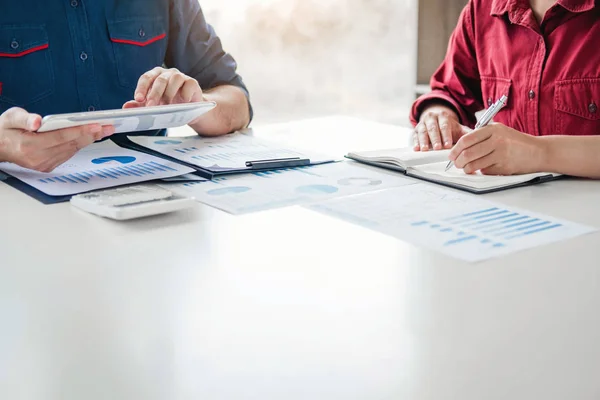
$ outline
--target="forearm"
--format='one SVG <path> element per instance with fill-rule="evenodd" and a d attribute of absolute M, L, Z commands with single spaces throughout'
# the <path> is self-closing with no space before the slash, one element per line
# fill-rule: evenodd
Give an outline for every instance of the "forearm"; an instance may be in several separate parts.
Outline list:
<path fill-rule="evenodd" d="M 543 145 L 544 154 L 540 170 L 550 172 L 580 177 L 593 178 L 597 179 L 600 178 L 600 136 L 548 136 L 538 138 Z"/>
<path fill-rule="evenodd" d="M 208 136 L 216 136 L 225 134 L 248 127 L 250 115 L 248 99 L 243 90 L 236 86 L 230 85 L 223 85 L 208 90 L 204 92 L 204 99 L 207 101 L 213 101 L 217 103 L 216 108 L 203 116 L 198 120 L 190 125 L 198 134 Z"/>

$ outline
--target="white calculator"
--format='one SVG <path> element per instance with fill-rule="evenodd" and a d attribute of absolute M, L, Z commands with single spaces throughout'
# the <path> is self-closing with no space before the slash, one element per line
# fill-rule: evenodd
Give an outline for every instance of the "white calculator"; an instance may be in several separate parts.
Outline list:
<path fill-rule="evenodd" d="M 127 220 L 172 212 L 192 207 L 195 203 L 193 198 L 179 195 L 156 185 L 136 185 L 81 194 L 72 197 L 70 201 L 73 206 L 90 213 L 104 217 L 117 220 Z"/>

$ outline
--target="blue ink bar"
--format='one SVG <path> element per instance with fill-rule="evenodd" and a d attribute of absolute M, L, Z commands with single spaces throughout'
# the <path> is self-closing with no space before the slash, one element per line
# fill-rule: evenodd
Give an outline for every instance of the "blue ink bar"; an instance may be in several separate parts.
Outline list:
<path fill-rule="evenodd" d="M 420 226 L 427 225 L 428 223 L 428 221 L 419 221 L 421 222 L 417 222 L 410 224 L 413 226 Z"/>
<path fill-rule="evenodd" d="M 163 164 L 159 164 L 155 162 L 151 161 L 150 163 L 166 169 L 169 170 L 176 172 L 177 172 L 177 170 L 168 166 Z"/>
<path fill-rule="evenodd" d="M 469 241 L 476 239 L 477 239 L 477 236 L 473 236 L 475 235 L 471 236 L 465 236 L 465 237 L 449 241 L 444 244 L 444 246 L 447 246 L 454 245 Z"/>
<path fill-rule="evenodd" d="M 39 179 L 39 181 L 45 184 L 48 183 L 47 181 L 43 179 Z"/>
<path fill-rule="evenodd" d="M 492 246 L 498 248 L 504 247 L 506 246 L 502 243 L 497 243 Z"/>
<path fill-rule="evenodd" d="M 173 149 L 176 151 L 180 153 L 184 153 L 185 155 L 185 152 L 179 149 Z"/>
<path fill-rule="evenodd" d="M 154 165 L 150 163 L 145 163 L 144 166 L 152 170 L 165 171 L 167 170 L 164 167 L 156 165 Z"/>
<path fill-rule="evenodd" d="M 137 166 L 132 165 L 131 167 L 130 165 L 130 169 L 134 170 L 140 174 L 141 176 L 142 174 L 142 176 L 147 174 L 147 172 L 141 169 Z"/>
<path fill-rule="evenodd" d="M 107 169 L 103 169 L 102 171 L 103 173 L 111 178 L 115 179 L 119 179 L 117 175 L 114 174 L 114 173 Z"/>
<path fill-rule="evenodd" d="M 71 183 L 76 183 L 74 184 L 78 183 L 77 181 L 72 179 L 67 176 L 62 176 L 62 178 Z"/>
<path fill-rule="evenodd" d="M 478 229 L 486 229 L 500 226 L 505 227 L 506 225 L 507 224 L 525 219 L 530 218 L 527 216 L 520 216 L 518 217 L 505 220 L 500 221 L 502 222 L 490 224 L 478 227 Z"/>
<path fill-rule="evenodd" d="M 494 211 L 499 210 L 497 209 L 499 208 L 495 207 L 493 208 L 492 208 L 475 212 L 473 212 L 457 216 L 446 219 L 448 221 L 465 218 L 465 217 L 469 217 L 477 215 Z"/>
<path fill-rule="evenodd" d="M 85 171 L 83 171 L 79 173 L 89 179 L 94 177 L 95 176 Z"/>
<path fill-rule="evenodd" d="M 56 182 L 55 181 L 54 179 L 50 178 L 46 178 L 46 180 L 52 183 Z"/>
<path fill-rule="evenodd" d="M 149 174 L 153 174 L 153 169 L 151 169 L 142 165 L 138 165 L 135 167 Z"/>
<path fill-rule="evenodd" d="M 453 229 L 451 228 L 443 228 L 445 229 L 441 229 L 440 232 L 445 232 L 443 233 L 452 232 Z"/>
<path fill-rule="evenodd" d="M 483 244 L 488 244 L 493 242 L 489 239 L 484 239 L 480 242 Z"/>
<path fill-rule="evenodd" d="M 510 239 L 512 239 L 523 236 L 532 235 L 535 233 L 539 233 L 541 232 L 548 231 L 551 229 L 561 228 L 562 224 L 553 224 L 555 225 L 546 226 L 542 228 L 533 230 L 534 231 L 528 231 L 524 232 L 519 235 L 511 237 Z"/>
<path fill-rule="evenodd" d="M 66 181 L 59 177 L 57 177 L 53 178 L 62 183 L 67 183 Z"/>
<path fill-rule="evenodd" d="M 128 167 L 124 167 L 128 172 L 129 173 L 133 175 L 138 177 L 141 176 L 137 171 L 132 169 L 133 168 Z"/>
<path fill-rule="evenodd" d="M 89 181 L 89 178 L 81 173 L 75 173 L 74 175 L 80 179 L 84 180 L 87 184 L 87 181 Z"/>
<path fill-rule="evenodd" d="M 516 227 L 524 225 L 533 223 L 539 221 L 539 219 L 537 218 L 530 218 L 526 220 L 519 222 L 504 226 L 504 227 L 486 231 L 483 233 L 493 233 L 495 234 L 499 232 L 503 232 L 507 230 L 507 228 L 510 233 L 510 229 Z"/>
<path fill-rule="evenodd" d="M 483 220 L 472 223 L 471 223 L 464 225 L 460 225 L 463 226 L 467 227 L 469 226 L 485 224 L 494 221 L 499 221 L 519 215 L 518 213 L 512 213 L 512 214 L 496 216 L 492 218 L 484 219 Z"/>
<path fill-rule="evenodd" d="M 106 179 L 108 179 L 108 177 L 103 174 L 98 170 L 97 170 L 93 172 L 95 173 L 95 174 L 101 178 Z"/>
<path fill-rule="evenodd" d="M 431 228 L 436 229 L 441 228 L 441 225 L 437 224 L 433 224 L 432 226 L 431 224 Z"/>
<path fill-rule="evenodd" d="M 81 179 L 71 174 L 70 173 L 69 178 L 70 178 L 80 183 L 87 183 L 87 181 Z"/>

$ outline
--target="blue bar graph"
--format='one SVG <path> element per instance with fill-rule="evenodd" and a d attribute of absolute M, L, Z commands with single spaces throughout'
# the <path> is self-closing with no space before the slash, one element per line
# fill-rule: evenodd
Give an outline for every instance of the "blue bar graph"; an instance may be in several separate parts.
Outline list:
<path fill-rule="evenodd" d="M 476 241 L 481 245 L 491 248 L 502 248 L 507 246 L 511 241 L 520 239 L 532 235 L 539 234 L 560 228 L 561 224 L 522 214 L 517 212 L 496 207 L 492 207 L 446 218 L 440 221 L 422 220 L 417 220 L 411 223 L 412 227 L 425 228 L 437 231 L 447 237 L 443 246 L 458 246 Z"/>
<path fill-rule="evenodd" d="M 120 180 L 129 177 L 143 177 L 171 171 L 175 172 L 176 169 L 157 162 L 151 161 L 151 162 L 136 164 L 126 164 L 116 167 L 99 168 L 91 170 L 81 171 L 61 175 L 42 178 L 38 180 L 41 184 L 88 184 L 94 180 Z"/>

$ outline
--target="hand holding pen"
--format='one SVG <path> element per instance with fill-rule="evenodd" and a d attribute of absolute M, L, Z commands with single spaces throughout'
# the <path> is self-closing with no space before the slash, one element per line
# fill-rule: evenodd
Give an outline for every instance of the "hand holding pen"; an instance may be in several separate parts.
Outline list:
<path fill-rule="evenodd" d="M 506 104 L 508 99 L 506 95 L 503 95 L 497 102 L 493 104 L 489 107 L 481 118 L 476 124 L 475 129 L 476 130 L 485 126 L 489 124 L 498 113 Z M 454 161 L 449 161 L 445 169 L 447 171 L 454 165 Z"/>

